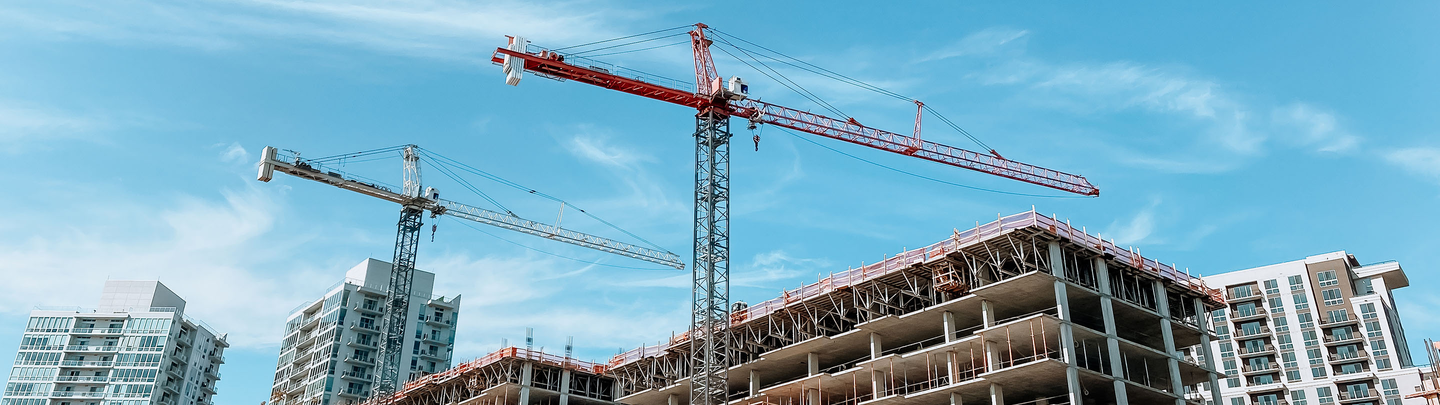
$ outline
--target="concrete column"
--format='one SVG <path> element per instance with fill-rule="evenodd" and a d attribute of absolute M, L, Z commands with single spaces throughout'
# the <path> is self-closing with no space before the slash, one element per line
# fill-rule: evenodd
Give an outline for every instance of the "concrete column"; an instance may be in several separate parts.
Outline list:
<path fill-rule="evenodd" d="M 1180 379 L 1179 363 L 1175 346 L 1167 291 L 1162 281 L 1156 280 L 1153 283 L 1157 301 L 1157 308 L 1161 316 L 1160 323 L 1164 348 L 1167 358 L 1167 367 L 1171 381 L 1171 388 L 1173 393 L 1181 398 L 1176 398 L 1176 405 L 1186 405 L 1183 396 L 1183 386 Z"/>
<path fill-rule="evenodd" d="M 529 397 L 532 383 L 533 363 L 527 362 L 522 365 L 520 386 L 520 392 L 519 405 L 529 405 Z"/>
<path fill-rule="evenodd" d="M 963 405 L 962 402 L 963 402 L 961 397 L 959 393 L 952 392 L 950 395 L 949 405 Z"/>
<path fill-rule="evenodd" d="M 1060 335 L 1062 359 L 1067 363 L 1066 378 L 1069 400 L 1071 404 L 1081 404 L 1083 390 L 1079 383 L 1078 370 L 1078 360 L 1072 326 L 1073 320 L 1068 299 L 1067 286 L 1064 281 L 1057 279 L 1054 283 L 1054 292 L 1057 305 L 1057 313 L 1061 320 L 1060 325 Z M 1053 247 L 1058 248 L 1058 243 L 1052 243 Z"/>
<path fill-rule="evenodd" d="M 757 370 L 749 370 L 749 396 L 754 396 L 758 395 L 761 388 L 761 381 Z"/>
<path fill-rule="evenodd" d="M 876 359 L 880 357 L 882 352 L 882 341 L 881 336 L 877 334 L 872 332 L 870 335 L 870 348 L 872 359 Z"/>
<path fill-rule="evenodd" d="M 886 396 L 885 392 L 887 391 L 888 387 L 885 371 L 880 370 L 872 370 L 871 376 L 872 378 L 872 399 L 879 398 Z"/>
<path fill-rule="evenodd" d="M 571 373 L 570 369 L 563 369 L 561 374 L 560 391 L 559 405 L 568 405 L 569 389 L 570 385 Z"/>
<path fill-rule="evenodd" d="M 993 303 L 988 300 L 981 300 L 981 307 L 983 327 L 986 328 L 994 327 L 996 321 Z"/>
<path fill-rule="evenodd" d="M 820 363 L 817 353 L 812 352 L 807 354 L 807 376 L 814 376 L 820 373 Z"/>
<path fill-rule="evenodd" d="M 1002 357 L 998 346 L 998 342 L 987 340 L 984 343 L 984 351 L 988 368 L 987 371 L 993 371 L 1000 368 Z"/>
<path fill-rule="evenodd" d="M 1051 274 L 1062 279 L 1065 278 L 1064 273 L 1064 259 L 1063 250 L 1058 241 L 1052 241 L 1047 246 L 1049 256 L 1051 265 Z"/>
<path fill-rule="evenodd" d="M 1208 375 L 1208 379 L 1211 393 L 1216 404 L 1223 404 L 1223 397 L 1220 393 L 1220 386 L 1218 380 L 1218 375 L 1214 373 L 1216 366 L 1210 339 L 1210 318 L 1209 313 L 1206 309 L 1203 300 L 1199 298 L 1194 298 L 1192 305 L 1194 306 L 1199 326 L 1202 332 L 1200 348 L 1201 354 L 1204 358 L 1206 368 L 1211 371 Z"/>
<path fill-rule="evenodd" d="M 1003 387 L 998 384 L 991 383 L 989 386 L 990 392 L 990 399 L 992 405 L 1004 405 L 1006 404 L 1003 398 Z"/>
<path fill-rule="evenodd" d="M 958 330 L 954 313 L 950 311 L 945 311 L 942 315 L 943 320 L 944 342 L 950 342 L 955 340 L 955 332 Z"/>
<path fill-rule="evenodd" d="M 805 391 L 805 396 L 806 404 L 802 405 L 820 405 L 820 390 L 813 388 L 807 388 Z"/>
<path fill-rule="evenodd" d="M 958 363 L 958 353 L 952 350 L 946 352 L 947 370 L 947 374 L 950 384 L 956 384 L 960 375 L 960 366 Z"/>
<path fill-rule="evenodd" d="M 677 395 L 675 394 L 670 394 L 667 398 L 667 405 L 681 405 Z"/>
<path fill-rule="evenodd" d="M 1116 394 L 1116 405 L 1128 404 L 1128 397 L 1125 384 L 1119 380 L 1124 378 L 1124 366 L 1118 340 L 1118 326 L 1115 318 L 1112 292 L 1109 280 L 1108 264 L 1101 258 L 1094 258 L 1094 267 L 1096 271 L 1097 282 L 1101 295 L 1100 299 L 1102 314 L 1106 337 L 1106 349 L 1110 364 L 1109 375 L 1117 379 L 1113 382 L 1113 388 Z"/>

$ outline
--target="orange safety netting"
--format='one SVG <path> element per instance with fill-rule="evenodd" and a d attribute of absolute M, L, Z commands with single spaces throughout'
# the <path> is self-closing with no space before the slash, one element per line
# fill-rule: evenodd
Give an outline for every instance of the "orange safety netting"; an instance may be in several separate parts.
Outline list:
<path fill-rule="evenodd" d="M 1215 302 L 1224 303 L 1221 289 L 1208 288 L 1201 279 L 1179 271 L 1173 267 L 1145 257 L 1072 227 L 1067 223 L 1030 211 L 1001 218 L 965 231 L 957 230 L 951 238 L 926 247 L 907 251 L 877 263 L 851 269 L 793 290 L 785 290 L 780 297 L 756 304 L 731 314 L 730 324 L 734 326 L 781 310 L 791 304 L 893 273 L 917 264 L 929 262 L 1009 231 L 1031 227 L 1039 227 L 1077 244 L 1089 247 L 1114 256 L 1115 260 L 1166 279 L 1208 296 Z M 614 356 L 608 364 L 613 368 L 650 356 L 658 355 L 672 347 L 689 341 L 690 332 L 678 335 L 659 345 L 642 347 Z"/>

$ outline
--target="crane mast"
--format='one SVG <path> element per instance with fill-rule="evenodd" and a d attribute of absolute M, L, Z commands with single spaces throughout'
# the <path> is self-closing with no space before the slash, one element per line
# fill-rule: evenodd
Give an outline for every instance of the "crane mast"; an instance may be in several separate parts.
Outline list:
<path fill-rule="evenodd" d="M 565 54 L 543 49 L 532 53 L 525 38 L 511 37 L 506 47 L 497 48 L 491 61 L 502 66 L 508 85 L 518 85 L 526 71 L 550 79 L 576 81 L 697 109 L 695 133 L 696 155 L 692 325 L 690 335 L 691 405 L 723 405 L 727 403 L 728 338 L 724 335 L 729 324 L 730 182 L 730 117 L 745 118 L 753 124 L 768 124 L 1077 194 L 1098 196 L 1099 190 L 1081 176 L 1005 159 L 992 150 L 980 153 L 923 140 L 920 136 L 920 113 L 925 105 L 916 100 L 917 114 L 913 137 L 862 125 L 852 118 L 842 120 L 747 98 L 748 88 L 736 77 L 726 84 L 718 73 L 709 49 L 713 42 L 706 37 L 706 24 L 696 24 L 690 34 L 695 70 L 695 92 L 679 89 L 640 78 L 613 73 L 603 68 L 567 62 Z"/>
<path fill-rule="evenodd" d="M 642 247 L 522 218 L 439 198 L 433 188 L 422 191 L 418 147 L 408 144 L 403 151 L 403 186 L 399 193 L 382 186 L 362 181 L 334 171 L 326 171 L 319 162 L 303 160 L 297 155 L 282 156 L 278 149 L 266 146 L 262 151 L 258 179 L 268 183 L 277 172 L 323 183 L 401 205 L 401 214 L 397 226 L 396 242 L 388 288 L 389 297 L 385 305 L 386 317 L 382 324 L 377 369 L 373 385 L 374 398 L 389 399 L 403 382 L 399 375 L 413 281 L 423 216 L 428 210 L 432 217 L 446 215 L 610 253 L 681 269 L 685 266 L 674 253 Z"/>

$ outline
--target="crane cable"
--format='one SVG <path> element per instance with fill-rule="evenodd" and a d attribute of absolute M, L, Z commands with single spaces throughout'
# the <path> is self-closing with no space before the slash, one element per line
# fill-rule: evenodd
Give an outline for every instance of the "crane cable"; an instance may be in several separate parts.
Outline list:
<path fill-rule="evenodd" d="M 642 40 L 625 43 L 581 51 L 569 55 L 572 56 L 582 56 L 587 53 L 610 49 L 632 45 L 664 39 L 683 35 L 688 36 L 688 33 L 682 33 L 671 34 Z"/>
<path fill-rule="evenodd" d="M 566 205 L 580 212 L 588 217 L 644 243 L 658 250 L 670 253 L 670 251 L 650 241 L 599 217 L 569 202 L 489 173 L 459 161 L 444 156 L 424 148 L 419 148 L 424 155 L 453 165 L 458 169 L 495 181 L 512 188 Z"/>
<path fill-rule="evenodd" d="M 824 108 L 840 116 L 848 119 L 852 118 L 821 98 L 775 69 L 756 58 L 747 51 L 729 42 L 723 37 L 715 37 L 725 44 L 744 54 L 752 60 L 779 76 L 785 81 L 780 83 Z M 727 54 L 768 77 L 779 82 L 780 80 L 748 63 L 721 47 L 716 47 Z M 784 83 L 789 82 L 793 87 Z"/>
<path fill-rule="evenodd" d="M 502 210 L 507 214 L 513 217 L 519 217 L 515 213 L 479 189 L 469 182 L 459 177 L 444 166 L 425 160 L 423 162 L 440 172 L 447 177 L 459 183 L 465 188 L 480 196 Z"/>
<path fill-rule="evenodd" d="M 711 31 L 723 35 L 718 38 L 728 37 L 759 48 L 779 56 L 799 63 L 792 63 L 766 55 L 760 55 L 777 61 L 822 76 L 881 94 L 902 100 L 914 102 L 916 99 L 867 83 L 785 54 L 725 32 L 711 28 Z M 922 108 L 938 118 L 948 126 L 960 133 L 978 145 L 993 153 L 994 149 L 928 105 L 924 105 Z"/>
<path fill-rule="evenodd" d="M 590 261 L 562 255 L 539 249 L 507 239 L 493 233 L 484 230 L 471 224 L 467 221 L 462 221 L 452 218 L 447 218 L 468 228 L 500 240 L 504 242 L 546 255 L 588 264 L 607 267 L 637 270 L 660 271 L 675 271 L 674 269 L 666 268 L 651 268 L 626 266 L 607 264 L 596 261 Z"/>
<path fill-rule="evenodd" d="M 600 43 L 613 42 L 613 40 L 630 39 L 633 37 L 652 35 L 656 33 L 668 32 L 668 30 L 686 29 L 695 25 L 682 25 L 684 26 L 672 27 L 668 27 L 668 29 L 656 30 L 652 30 L 652 32 L 642 33 L 636 33 L 636 35 L 632 35 L 617 37 L 612 37 L 612 39 L 600 40 L 596 40 L 596 42 L 582 43 L 579 45 L 566 46 L 566 48 L 549 49 L 559 53 L 562 50 L 580 48 L 585 48 L 585 46 L 596 45 L 600 45 Z"/>

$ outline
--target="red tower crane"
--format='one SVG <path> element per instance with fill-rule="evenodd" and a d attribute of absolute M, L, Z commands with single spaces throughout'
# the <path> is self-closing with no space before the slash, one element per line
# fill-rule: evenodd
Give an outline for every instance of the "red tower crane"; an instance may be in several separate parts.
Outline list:
<path fill-rule="evenodd" d="M 566 59 L 566 54 L 546 49 L 531 50 L 527 40 L 512 36 L 507 47 L 496 48 L 491 61 L 503 67 L 507 84 L 517 85 L 527 71 L 543 77 L 580 82 L 697 109 L 695 136 L 697 142 L 691 342 L 691 405 L 722 405 L 726 403 L 727 341 L 719 336 L 729 324 L 729 140 L 729 117 L 745 118 L 752 125 L 768 124 L 972 170 L 1081 195 L 1098 196 L 1099 190 L 1081 176 L 1005 159 L 993 150 L 981 153 L 922 140 L 920 136 L 920 115 L 918 111 L 913 137 L 862 125 L 853 118 L 839 119 L 747 98 L 748 88 L 737 76 L 726 82 L 718 73 L 709 49 L 713 41 L 707 38 L 708 25 L 697 23 L 689 33 L 694 59 L 695 91 L 672 87 L 655 80 L 625 76 L 597 66 L 582 66 Z M 919 112 L 925 105 L 916 101 Z"/>

